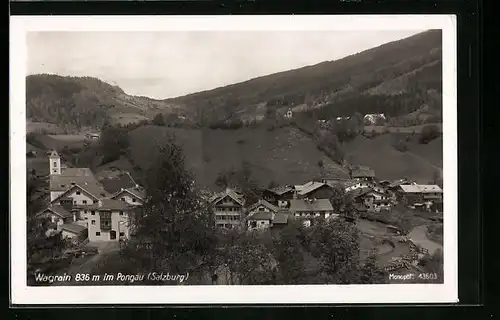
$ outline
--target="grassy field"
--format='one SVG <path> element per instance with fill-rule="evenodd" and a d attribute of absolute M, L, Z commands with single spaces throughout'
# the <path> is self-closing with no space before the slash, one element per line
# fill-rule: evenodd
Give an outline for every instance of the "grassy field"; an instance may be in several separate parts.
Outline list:
<path fill-rule="evenodd" d="M 58 126 L 59 125 L 43 122 L 32 122 L 28 120 L 26 123 L 26 131 L 27 133 L 34 132 L 41 132 L 39 131 L 44 130 L 50 133 L 55 133 L 53 134 L 59 133 L 63 133 L 63 129 Z"/>
<path fill-rule="evenodd" d="M 409 152 L 400 152 L 393 147 L 394 136 L 389 135 L 383 135 L 370 139 L 359 136 L 352 141 L 344 145 L 347 155 L 347 159 L 350 163 L 369 166 L 374 169 L 378 179 L 386 180 L 399 179 L 403 177 L 422 183 L 428 183 L 433 177 L 434 172 L 440 169 L 433 162 L 438 163 L 440 157 L 442 160 L 442 153 L 435 147 L 439 144 L 432 144 L 413 147 L 414 142 L 409 143 L 409 151 L 413 148 L 419 152 L 419 155 Z"/>
<path fill-rule="evenodd" d="M 59 134 L 57 135 L 40 135 L 37 139 L 48 149 L 54 149 L 60 152 L 66 145 L 68 148 L 75 147 L 82 147 L 86 137 L 82 134 L 78 135 L 64 134 Z"/>
<path fill-rule="evenodd" d="M 263 128 L 252 129 L 244 128 L 232 131 L 214 130 L 190 130 L 151 126 L 143 126 L 130 133 L 131 155 L 134 163 L 142 167 L 147 166 L 150 161 L 151 151 L 155 144 L 170 134 L 175 135 L 178 142 L 184 149 L 188 167 L 195 173 L 197 182 L 204 186 L 212 186 L 219 172 L 232 169 L 238 170 L 244 161 L 250 164 L 254 179 L 265 187 L 271 181 L 282 184 L 292 184 L 305 182 L 317 176 L 334 176 L 347 177 L 346 171 L 318 150 L 312 140 L 296 129 L 292 128 L 285 128 L 277 129 L 271 132 Z M 324 163 L 322 169 L 318 164 L 319 159 Z"/>

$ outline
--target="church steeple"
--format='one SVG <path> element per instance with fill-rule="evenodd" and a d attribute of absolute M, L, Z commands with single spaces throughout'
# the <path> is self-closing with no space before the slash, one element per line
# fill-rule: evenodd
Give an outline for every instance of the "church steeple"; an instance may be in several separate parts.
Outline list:
<path fill-rule="evenodd" d="M 61 173 L 61 163 L 59 154 L 54 150 L 50 153 L 49 157 L 50 175 L 60 175 Z"/>

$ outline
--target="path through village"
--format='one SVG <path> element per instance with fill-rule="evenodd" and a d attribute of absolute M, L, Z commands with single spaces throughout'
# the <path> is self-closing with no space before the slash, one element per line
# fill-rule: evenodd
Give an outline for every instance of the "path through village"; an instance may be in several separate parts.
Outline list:
<path fill-rule="evenodd" d="M 440 244 L 434 241 L 430 240 L 427 236 L 427 225 L 421 225 L 416 227 L 411 230 L 408 236 L 411 241 L 420 246 L 428 250 L 429 254 L 432 255 L 438 249 L 442 250 L 443 246 Z"/>

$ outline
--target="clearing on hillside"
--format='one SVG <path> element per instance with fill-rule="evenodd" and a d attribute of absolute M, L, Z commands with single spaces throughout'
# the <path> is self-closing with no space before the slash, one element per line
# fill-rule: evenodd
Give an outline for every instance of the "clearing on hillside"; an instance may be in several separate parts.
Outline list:
<path fill-rule="evenodd" d="M 377 178 L 384 180 L 394 180 L 404 177 L 420 183 L 428 183 L 433 177 L 434 172 L 439 168 L 428 160 L 422 157 L 409 152 L 401 152 L 395 149 L 392 145 L 393 138 L 387 134 L 370 139 L 360 136 L 356 137 L 353 141 L 345 144 L 345 149 L 347 153 L 348 161 L 353 164 L 365 165 L 374 168 Z"/>
<path fill-rule="evenodd" d="M 306 182 L 316 177 L 338 177 L 347 178 L 347 172 L 317 149 L 313 141 L 295 128 L 284 128 L 268 131 L 263 128 L 250 129 L 246 128 L 231 131 L 223 130 L 202 129 L 196 130 L 178 129 L 155 126 L 143 126 L 130 133 L 131 156 L 134 163 L 144 168 L 148 165 L 153 146 L 168 135 L 174 134 L 178 143 L 183 147 L 188 167 L 193 170 L 196 176 L 197 183 L 205 187 L 213 186 L 219 173 L 230 169 L 239 170 L 245 161 L 250 165 L 253 178 L 262 186 L 267 186 L 270 181 L 282 184 L 293 184 Z M 317 164 L 322 159 L 323 167 Z"/>

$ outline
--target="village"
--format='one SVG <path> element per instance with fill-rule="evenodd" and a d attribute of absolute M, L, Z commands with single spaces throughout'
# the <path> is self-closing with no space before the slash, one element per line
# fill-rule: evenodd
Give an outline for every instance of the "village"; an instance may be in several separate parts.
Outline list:
<path fill-rule="evenodd" d="M 223 191 L 205 190 L 202 197 L 210 207 L 217 228 L 227 230 L 236 229 L 248 232 L 265 232 L 278 233 L 292 221 L 300 221 L 305 228 L 329 219 L 344 219 L 357 224 L 363 243 L 367 243 L 366 250 L 376 250 L 378 264 L 388 272 L 419 270 L 418 262 L 421 258 L 443 248 L 437 240 L 430 240 L 429 226 L 443 223 L 443 189 L 434 184 L 422 185 L 404 178 L 393 181 L 379 180 L 371 168 L 363 166 L 352 166 L 349 171 L 350 179 L 318 179 L 310 181 L 297 181 L 302 184 L 277 186 L 262 189 L 261 198 L 251 203 L 246 198 L 238 186 L 227 186 Z M 116 179 L 99 180 L 89 168 L 71 168 L 62 163 L 60 155 L 53 149 L 47 157 L 50 173 L 48 177 L 49 187 L 45 192 L 48 204 L 36 213 L 35 218 L 51 221 L 45 227 L 47 236 L 59 233 L 72 244 L 61 259 L 76 256 L 97 256 L 108 251 L 119 250 L 121 242 L 134 237 L 131 215 L 148 200 L 145 188 L 136 183 L 128 172 L 119 172 Z M 51 270 L 52 266 L 46 264 L 31 271 L 36 272 Z M 76 261 L 71 261 L 73 270 L 81 270 Z M 84 259 L 82 264 L 88 264 L 88 259 Z"/>

